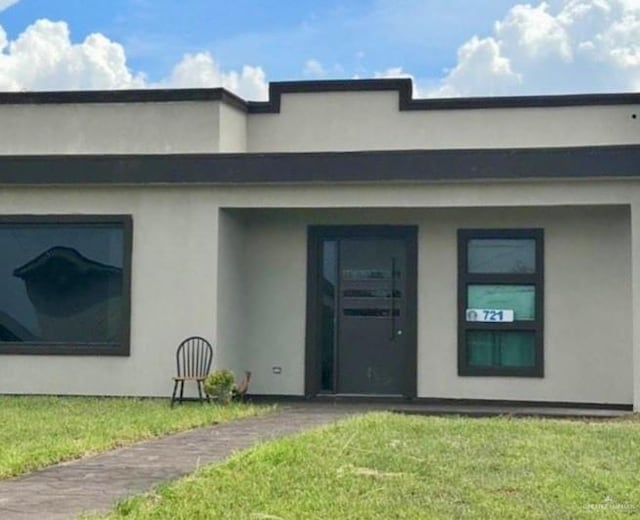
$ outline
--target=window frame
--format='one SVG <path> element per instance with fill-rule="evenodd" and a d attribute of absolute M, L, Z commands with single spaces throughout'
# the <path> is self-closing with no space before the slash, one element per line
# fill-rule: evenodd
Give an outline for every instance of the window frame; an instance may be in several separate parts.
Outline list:
<path fill-rule="evenodd" d="M 540 228 L 518 228 L 502 229 L 458 229 L 458 376 L 544 377 L 544 350 L 543 346 L 544 304 L 544 230 Z M 466 288 L 470 285 L 533 285 L 535 289 L 535 320 L 522 320 L 506 323 L 466 322 L 466 315 L 468 292 Z M 534 367 L 477 367 L 469 366 L 467 356 L 467 331 L 532 331 L 535 335 Z M 471 239 L 533 239 L 535 243 L 535 273 L 468 273 L 468 244 Z"/>
<path fill-rule="evenodd" d="M 0 228 L 9 227 L 13 225 L 41 227 L 60 227 L 78 225 L 90 227 L 111 224 L 122 226 L 123 236 L 122 299 L 122 317 L 119 343 L 103 343 L 81 342 L 77 343 L 61 342 L 0 342 L 0 355 L 62 355 L 85 356 L 130 356 L 131 302 L 131 285 L 133 230 L 133 220 L 131 215 L 125 214 L 105 214 L 95 215 L 91 214 L 75 215 L 68 214 L 44 215 L 23 214 L 25 215 L 0 215 Z"/>

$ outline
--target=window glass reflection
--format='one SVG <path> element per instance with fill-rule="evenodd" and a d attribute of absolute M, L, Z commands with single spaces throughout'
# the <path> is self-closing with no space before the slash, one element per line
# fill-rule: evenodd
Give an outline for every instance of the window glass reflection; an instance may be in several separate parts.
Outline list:
<path fill-rule="evenodd" d="M 391 279 L 392 270 L 378 269 L 342 269 L 342 276 L 344 280 L 387 280 Z M 400 271 L 394 271 L 394 279 L 400 279 L 401 275 Z"/>
<path fill-rule="evenodd" d="M 393 294 L 393 298 L 401 298 L 402 295 L 400 290 L 394 289 L 394 290 L 382 288 L 372 288 L 370 289 L 346 289 L 342 291 L 343 297 L 354 298 L 391 298 Z"/>
<path fill-rule="evenodd" d="M 533 367 L 535 363 L 535 333 L 531 331 L 467 331 L 468 362 L 470 366 L 481 367 Z"/>
<path fill-rule="evenodd" d="M 345 316 L 356 317 L 376 317 L 374 318 L 388 317 L 392 316 L 397 317 L 401 315 L 399 309 L 379 308 L 345 308 L 343 312 Z"/>
<path fill-rule="evenodd" d="M 28 225 L 0 225 L 0 279 L 3 289 L 0 293 L 0 342 L 75 343 L 116 343 L 120 341 L 122 321 L 122 288 L 124 239 L 122 224 L 97 225 L 89 224 Z"/>
<path fill-rule="evenodd" d="M 322 268 L 321 291 L 321 334 L 322 338 L 321 371 L 321 388 L 325 391 L 334 391 L 334 361 L 335 339 L 336 305 L 337 285 L 337 242 L 333 240 L 327 240 L 322 243 Z"/>
<path fill-rule="evenodd" d="M 536 269 L 535 262 L 535 239 L 470 239 L 468 243 L 468 273 L 534 273 Z"/>

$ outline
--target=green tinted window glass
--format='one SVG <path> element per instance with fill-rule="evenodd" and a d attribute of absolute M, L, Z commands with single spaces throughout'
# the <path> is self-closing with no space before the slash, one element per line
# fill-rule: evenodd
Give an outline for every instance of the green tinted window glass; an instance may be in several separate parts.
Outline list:
<path fill-rule="evenodd" d="M 486 239 L 470 239 L 468 243 L 468 273 L 535 273 L 536 269 L 535 260 L 536 243 L 534 239 Z"/>
<path fill-rule="evenodd" d="M 474 309 L 492 309 L 513 310 L 515 320 L 522 320 L 527 321 L 535 319 L 535 286 L 531 285 L 504 285 L 485 284 L 481 285 L 469 285 L 467 288 L 467 308 Z"/>
<path fill-rule="evenodd" d="M 467 331 L 467 355 L 468 365 L 472 367 L 508 367 L 515 368 L 522 367 L 526 368 L 535 366 L 535 333 L 531 331 Z"/>

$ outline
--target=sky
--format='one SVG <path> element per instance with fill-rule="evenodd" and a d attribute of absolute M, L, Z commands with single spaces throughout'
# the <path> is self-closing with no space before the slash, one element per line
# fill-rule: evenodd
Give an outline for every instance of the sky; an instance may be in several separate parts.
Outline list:
<path fill-rule="evenodd" d="M 268 81 L 402 77 L 414 79 L 414 97 L 496 96 L 607 92 L 632 92 L 640 90 L 640 0 L 556 0 L 519 2 L 511 0 L 31 0 L 0 0 L 0 91 L 14 91 L 155 88 L 224 87 L 249 100 L 267 99 Z"/>

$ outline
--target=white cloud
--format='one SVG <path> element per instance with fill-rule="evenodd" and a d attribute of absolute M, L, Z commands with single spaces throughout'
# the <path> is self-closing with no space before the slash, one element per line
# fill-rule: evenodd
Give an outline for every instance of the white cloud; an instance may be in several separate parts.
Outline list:
<path fill-rule="evenodd" d="M 382 71 L 375 72 L 374 77 L 383 79 L 385 78 L 389 79 L 396 78 L 408 78 L 412 80 L 413 84 L 413 91 L 412 93 L 413 97 L 420 97 L 422 93 L 422 89 L 420 88 L 413 75 L 403 70 L 403 68 L 399 66 L 395 67 L 392 67 Z"/>
<path fill-rule="evenodd" d="M 91 34 L 81 43 L 75 44 L 71 42 L 67 24 L 63 22 L 53 22 L 43 19 L 37 21 L 29 27 L 13 41 L 8 41 L 4 30 L 0 26 L 0 90 L 46 90 L 67 89 L 130 88 L 144 86 L 144 77 L 134 74 L 126 67 L 126 59 L 123 47 L 100 34 Z"/>
<path fill-rule="evenodd" d="M 448 73 L 443 83 L 436 92 L 438 96 L 451 96 L 477 94 L 504 95 L 518 88 L 522 81 L 522 77 L 513 71 L 509 59 L 502 56 L 499 44 L 492 38 L 479 39 L 476 35 L 458 50 L 458 65 Z"/>
<path fill-rule="evenodd" d="M 321 78 L 326 76 L 326 71 L 323 65 L 318 60 L 314 59 L 310 59 L 305 62 L 305 65 L 303 71 L 303 75 L 317 78 Z"/>
<path fill-rule="evenodd" d="M 157 86 L 174 88 L 197 87 L 223 87 L 247 99 L 266 99 L 268 89 L 263 68 L 245 65 L 240 72 L 234 71 L 223 72 L 208 51 L 195 54 L 187 54 L 182 59 L 173 69 L 168 79 L 160 82 Z"/>
<path fill-rule="evenodd" d="M 267 95 L 267 86 L 264 72 L 260 67 L 244 66 L 241 71 L 223 71 L 209 53 L 187 54 L 174 67 L 169 77 L 156 83 L 149 83 L 143 73 L 133 71 L 127 66 L 125 50 L 122 45 L 99 33 L 90 34 L 80 43 L 71 42 L 68 25 L 64 21 L 57 22 L 41 19 L 29 26 L 14 41 L 8 41 L 6 33 L 0 25 L 0 91 L 37 90 L 114 89 L 157 87 L 224 87 L 248 99 L 265 99 Z"/>
<path fill-rule="evenodd" d="M 0 11 L 3 11 L 16 4 L 21 0 L 0 0 Z"/>
<path fill-rule="evenodd" d="M 412 75 L 404 71 L 402 67 L 398 66 L 399 67 L 392 67 L 385 70 L 376 72 L 374 75 L 375 78 L 413 78 Z"/>
<path fill-rule="evenodd" d="M 564 0 L 551 3 L 543 2 L 536 5 L 520 4 L 511 8 L 503 20 L 495 23 L 493 34 L 485 38 L 473 37 L 459 48 L 457 65 L 446 73 L 439 86 L 429 93 L 434 96 L 529 94 L 593 91 L 627 91 L 640 89 L 640 0 Z"/>

